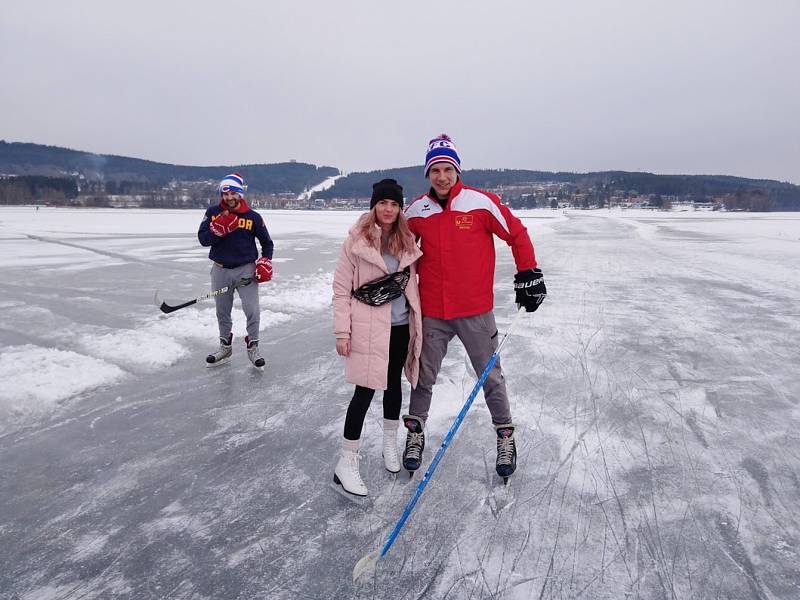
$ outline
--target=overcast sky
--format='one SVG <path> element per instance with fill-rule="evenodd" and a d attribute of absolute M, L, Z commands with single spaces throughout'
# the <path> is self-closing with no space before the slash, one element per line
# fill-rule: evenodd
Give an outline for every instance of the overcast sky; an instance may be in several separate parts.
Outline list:
<path fill-rule="evenodd" d="M 356 2 L 352 1 L 81 1 L 3 0 L 0 4 L 0 139 L 39 143 L 181 164 L 204 165 L 281 162 L 292 159 L 354 171 L 422 164 L 428 139 L 443 131 L 453 136 L 465 168 L 517 168 L 576 171 L 619 169 L 665 173 L 726 174 L 800 182 L 800 4 L 797 0 L 521 1 Z"/>

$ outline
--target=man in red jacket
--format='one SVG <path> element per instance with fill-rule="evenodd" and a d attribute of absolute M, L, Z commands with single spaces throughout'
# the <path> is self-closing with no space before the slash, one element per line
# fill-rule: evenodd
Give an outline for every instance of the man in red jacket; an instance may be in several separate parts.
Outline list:
<path fill-rule="evenodd" d="M 423 321 L 423 344 L 419 368 L 419 380 L 410 397 L 409 414 L 402 418 L 408 431 L 403 460 L 404 468 L 412 472 L 419 468 L 425 441 L 424 426 L 431 403 L 432 389 L 450 341 L 455 335 L 461 340 L 476 372 L 481 374 L 498 345 L 493 296 L 495 261 L 494 236 L 498 236 L 511 247 L 517 270 L 514 282 L 517 304 L 529 312 L 535 311 L 546 296 L 546 289 L 527 230 L 496 195 L 464 185 L 460 178 L 461 164 L 455 145 L 449 137 L 443 134 L 429 142 L 424 173 L 431 183 L 430 191 L 413 201 L 406 210 L 409 226 L 420 240 L 423 254 L 418 263 L 419 283 Z M 496 433 L 497 449 L 496 472 L 506 480 L 516 469 L 516 452 L 513 423 L 502 370 L 498 359 L 483 385 L 484 394 Z"/>

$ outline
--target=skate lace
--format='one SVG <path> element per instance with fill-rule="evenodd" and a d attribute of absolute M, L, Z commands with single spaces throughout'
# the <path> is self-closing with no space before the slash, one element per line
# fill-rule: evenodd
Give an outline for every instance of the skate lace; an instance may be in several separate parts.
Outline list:
<path fill-rule="evenodd" d="M 247 349 L 248 355 L 251 361 L 253 362 L 260 358 L 257 345 L 253 345 L 253 346 Z"/>
<path fill-rule="evenodd" d="M 406 453 L 406 458 L 420 459 L 424 440 L 422 433 L 409 432 Z"/>
<path fill-rule="evenodd" d="M 384 455 L 390 452 L 396 454 L 397 447 L 396 442 L 396 438 L 391 436 L 385 435 L 383 441 L 383 449 Z"/>
<path fill-rule="evenodd" d="M 352 453 L 348 458 L 348 463 L 347 465 L 350 471 L 352 476 L 359 485 L 364 485 L 360 474 L 359 463 L 361 456 L 357 453 Z"/>
<path fill-rule="evenodd" d="M 497 464 L 502 465 L 509 465 L 512 463 L 514 446 L 514 442 L 513 438 L 504 438 L 497 438 Z"/>

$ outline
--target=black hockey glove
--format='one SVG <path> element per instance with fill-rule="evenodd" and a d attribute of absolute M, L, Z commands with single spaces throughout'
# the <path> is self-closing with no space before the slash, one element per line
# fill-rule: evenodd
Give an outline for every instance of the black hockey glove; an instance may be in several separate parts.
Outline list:
<path fill-rule="evenodd" d="M 518 272 L 514 278 L 515 300 L 518 306 L 525 308 L 526 312 L 535 312 L 545 298 L 547 293 L 541 270 L 537 268 Z"/>

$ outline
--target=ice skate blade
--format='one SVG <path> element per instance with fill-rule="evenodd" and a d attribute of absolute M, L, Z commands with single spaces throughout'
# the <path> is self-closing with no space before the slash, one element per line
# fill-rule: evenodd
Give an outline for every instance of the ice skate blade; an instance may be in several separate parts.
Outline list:
<path fill-rule="evenodd" d="M 359 504 L 363 504 L 367 499 L 369 495 L 363 495 L 352 493 L 345 489 L 340 480 L 336 474 L 334 474 L 333 484 L 332 485 L 335 490 L 342 496 L 353 502 Z"/>
<path fill-rule="evenodd" d="M 512 494 L 511 487 L 504 483 L 502 486 L 500 485 L 493 486 L 489 494 L 485 500 L 486 504 L 491 511 L 494 517 L 498 518 L 502 512 L 506 510 L 515 504 L 516 500 Z"/>
<path fill-rule="evenodd" d="M 353 570 L 353 582 L 356 583 L 361 578 L 374 574 L 377 561 L 380 559 L 380 552 L 376 550 L 376 551 L 370 553 L 358 560 Z"/>
<path fill-rule="evenodd" d="M 229 357 L 212 363 L 206 362 L 206 368 L 215 368 L 222 365 L 226 364 L 231 361 L 231 357 Z"/>
<path fill-rule="evenodd" d="M 393 470 L 389 469 L 384 463 L 384 467 L 387 472 L 391 474 L 396 475 L 400 473 L 402 469 L 400 468 L 396 469 L 398 470 Z"/>
<path fill-rule="evenodd" d="M 405 470 L 409 475 L 409 477 L 413 477 L 414 473 L 416 472 L 420 469 L 421 465 L 415 469 L 409 469 L 404 463 L 402 466 L 402 470 Z"/>

